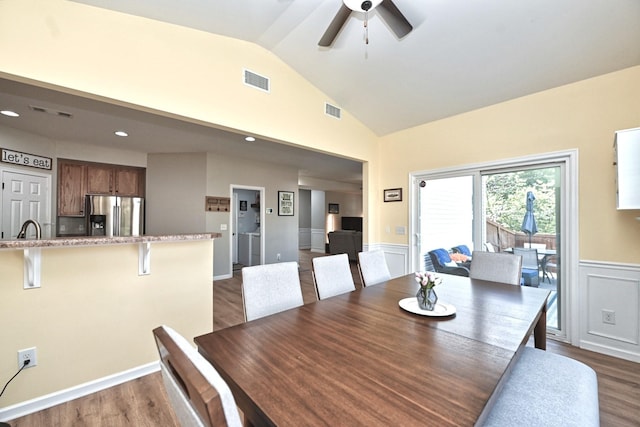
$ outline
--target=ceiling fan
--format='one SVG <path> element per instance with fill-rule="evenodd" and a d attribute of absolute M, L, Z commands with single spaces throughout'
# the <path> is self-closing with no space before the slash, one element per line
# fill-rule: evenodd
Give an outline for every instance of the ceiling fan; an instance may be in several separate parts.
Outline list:
<path fill-rule="evenodd" d="M 392 30 L 398 38 L 402 38 L 412 31 L 413 27 L 397 7 L 392 0 L 375 0 L 371 1 L 351 0 L 343 0 L 341 7 L 323 35 L 318 44 L 320 47 L 327 47 L 331 46 L 340 31 L 350 16 L 352 12 L 361 12 L 365 14 L 365 32 L 368 24 L 368 12 L 379 6 L 378 11 L 380 16 Z"/>

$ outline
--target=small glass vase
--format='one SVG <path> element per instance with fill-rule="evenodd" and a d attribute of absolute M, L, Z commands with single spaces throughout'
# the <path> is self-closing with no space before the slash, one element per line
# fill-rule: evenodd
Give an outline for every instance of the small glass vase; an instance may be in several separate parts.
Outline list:
<path fill-rule="evenodd" d="M 419 308 L 423 310 L 432 311 L 435 309 L 438 298 L 433 288 L 430 288 L 425 290 L 419 289 L 416 297 L 418 302 Z"/>

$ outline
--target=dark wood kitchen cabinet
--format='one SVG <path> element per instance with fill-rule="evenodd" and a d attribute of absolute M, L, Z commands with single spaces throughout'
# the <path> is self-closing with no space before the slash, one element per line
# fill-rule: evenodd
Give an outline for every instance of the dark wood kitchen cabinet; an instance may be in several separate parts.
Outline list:
<path fill-rule="evenodd" d="M 87 194 L 97 194 L 127 196 L 144 196 L 144 182 L 145 170 L 141 168 L 105 165 L 95 165 L 93 164 L 88 166 L 87 173 Z"/>
<path fill-rule="evenodd" d="M 144 197 L 146 172 L 144 168 L 108 164 L 84 162 L 72 160 L 58 159 L 58 216 L 84 216 L 85 200 L 85 194 L 95 194 Z"/>
<path fill-rule="evenodd" d="M 115 171 L 115 186 L 117 195 L 126 196 L 144 196 L 145 175 L 145 171 L 138 168 L 128 168 L 118 167 Z"/>
<path fill-rule="evenodd" d="M 58 216 L 84 216 L 84 196 L 86 192 L 86 178 L 87 166 L 79 163 L 60 161 L 58 164 Z"/>

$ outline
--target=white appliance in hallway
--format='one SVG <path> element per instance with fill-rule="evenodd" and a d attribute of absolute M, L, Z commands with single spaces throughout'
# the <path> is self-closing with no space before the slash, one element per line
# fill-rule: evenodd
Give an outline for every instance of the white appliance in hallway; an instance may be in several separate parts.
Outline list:
<path fill-rule="evenodd" d="M 237 188 L 233 190 L 233 229 L 234 233 L 233 248 L 233 263 L 241 264 L 243 266 L 261 265 L 260 195 L 260 190 L 244 188 Z"/>
<path fill-rule="evenodd" d="M 260 265 L 260 234 L 259 229 L 255 232 L 247 233 L 240 233 L 238 241 L 238 262 L 246 266 Z"/>

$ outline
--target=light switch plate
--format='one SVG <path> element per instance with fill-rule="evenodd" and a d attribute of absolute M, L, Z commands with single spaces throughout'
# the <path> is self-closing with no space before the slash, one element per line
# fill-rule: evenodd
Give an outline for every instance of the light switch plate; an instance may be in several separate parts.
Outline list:
<path fill-rule="evenodd" d="M 227 229 L 227 224 L 221 224 L 220 226 L 220 230 L 222 231 L 226 231 Z"/>

